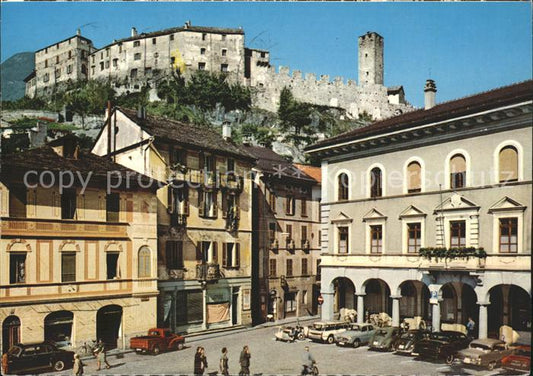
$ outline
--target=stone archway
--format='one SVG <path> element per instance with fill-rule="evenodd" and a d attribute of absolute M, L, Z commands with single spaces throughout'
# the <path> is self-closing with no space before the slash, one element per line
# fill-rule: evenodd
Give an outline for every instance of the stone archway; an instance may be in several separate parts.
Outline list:
<path fill-rule="evenodd" d="M 122 329 L 122 322 L 123 310 L 121 306 L 115 305 L 108 305 L 101 308 L 97 311 L 96 330 L 97 340 L 102 340 L 105 344 L 107 349 L 117 348 L 117 341 L 121 334 Z"/>
<path fill-rule="evenodd" d="M 52 341 L 59 347 L 63 347 L 70 346 L 72 343 L 73 312 L 64 310 L 53 312 L 47 315 L 44 320 L 44 339 L 47 341 Z"/>
<path fill-rule="evenodd" d="M 422 317 L 424 320 L 428 320 L 431 310 L 429 302 L 430 293 L 428 287 L 422 282 L 414 280 L 408 280 L 401 283 L 399 287 L 399 290 L 401 297 L 399 301 L 400 319 L 418 316 Z"/>
<path fill-rule="evenodd" d="M 355 287 L 353 283 L 349 278 L 343 277 L 337 277 L 332 282 L 334 290 L 334 313 L 338 313 L 342 308 L 356 309 L 355 292 Z"/>
<path fill-rule="evenodd" d="M 489 337 L 497 337 L 500 326 L 505 325 L 511 326 L 515 331 L 531 331 L 531 298 L 527 292 L 521 287 L 514 285 L 503 284 L 494 286 L 489 291 L 489 297 L 490 305 L 488 305 L 488 331 Z"/>
<path fill-rule="evenodd" d="M 364 303 L 365 311 L 371 314 L 385 312 L 390 315 L 392 315 L 391 310 L 392 303 L 390 298 L 391 294 L 390 288 L 386 282 L 380 279 L 368 279 L 364 284 L 365 294 L 364 299 Z"/>
<path fill-rule="evenodd" d="M 16 344 L 21 342 L 21 337 L 20 332 L 21 322 L 18 316 L 11 315 L 4 320 L 2 324 L 2 354 L 8 351 L 10 347 Z"/>

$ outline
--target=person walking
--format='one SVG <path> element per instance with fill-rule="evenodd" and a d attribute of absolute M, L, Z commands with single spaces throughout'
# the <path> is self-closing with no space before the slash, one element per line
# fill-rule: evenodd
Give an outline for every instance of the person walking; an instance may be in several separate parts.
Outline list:
<path fill-rule="evenodd" d="M 467 331 L 467 333 L 470 338 L 474 338 L 475 325 L 475 321 L 470 317 L 468 317 L 468 321 L 466 325 Z"/>
<path fill-rule="evenodd" d="M 194 375 L 196 375 L 200 376 L 204 374 L 205 370 L 208 366 L 204 348 L 202 347 L 198 347 L 196 353 L 195 352 L 194 365 Z"/>
<path fill-rule="evenodd" d="M 250 371 L 249 369 L 250 365 L 250 361 L 251 355 L 248 347 L 246 344 L 241 352 L 239 361 L 241 368 L 240 373 L 239 371 L 239 376 L 248 376 L 250 375 Z"/>
<path fill-rule="evenodd" d="M 101 369 L 103 363 L 105 364 L 105 368 L 107 369 L 111 368 L 111 367 L 107 360 L 106 353 L 105 345 L 102 340 L 101 338 L 98 343 L 97 347 L 95 351 L 95 355 L 97 359 L 97 371 Z"/>
<path fill-rule="evenodd" d="M 303 368 L 300 375 L 304 375 L 313 374 L 313 367 L 316 362 L 313 356 L 309 351 L 309 347 L 305 345 L 305 350 L 303 354 L 302 355 L 302 364 Z"/>
<path fill-rule="evenodd" d="M 228 351 L 226 347 L 223 347 L 222 350 L 222 355 L 220 359 L 220 363 L 219 365 L 220 371 L 223 376 L 229 376 L 228 354 Z"/>
<path fill-rule="evenodd" d="M 76 376 L 80 376 L 84 374 L 84 365 L 80 358 L 81 357 L 77 354 L 74 354 L 73 371 L 73 375 Z"/>

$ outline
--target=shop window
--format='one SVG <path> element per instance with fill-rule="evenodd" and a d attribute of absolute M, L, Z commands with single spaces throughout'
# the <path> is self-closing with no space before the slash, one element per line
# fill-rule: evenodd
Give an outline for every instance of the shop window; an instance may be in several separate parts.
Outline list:
<path fill-rule="evenodd" d="M 203 296 L 202 291 L 198 290 L 199 291 L 179 291 L 177 294 L 177 300 L 178 304 L 175 304 L 176 319 L 176 323 L 180 325 L 196 323 L 201 323 L 203 319 L 203 313 L 204 309 Z"/>

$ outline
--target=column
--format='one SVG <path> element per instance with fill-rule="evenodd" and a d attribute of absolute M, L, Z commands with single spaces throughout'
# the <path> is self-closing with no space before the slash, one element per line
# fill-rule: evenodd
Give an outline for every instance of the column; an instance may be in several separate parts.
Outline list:
<path fill-rule="evenodd" d="M 487 338 L 488 330 L 488 310 L 487 308 L 490 303 L 491 302 L 476 302 L 479 306 L 479 327 L 478 325 L 479 331 L 478 338 L 482 339 Z"/>
<path fill-rule="evenodd" d="M 364 322 L 365 317 L 364 302 L 364 296 L 367 294 L 357 294 L 357 323 L 359 324 L 363 324 Z"/>
<path fill-rule="evenodd" d="M 392 302 L 392 326 L 395 327 L 399 327 L 400 323 L 400 318 L 399 299 L 401 298 L 401 294 L 400 296 L 392 296 L 391 294 Z"/>
<path fill-rule="evenodd" d="M 322 315 L 321 317 L 323 321 L 329 321 L 333 320 L 333 311 L 334 297 L 334 293 L 332 292 L 321 292 L 321 294 L 323 298 L 322 311 Z"/>
<path fill-rule="evenodd" d="M 207 290 L 208 289 L 204 288 L 202 290 L 202 295 L 203 301 L 202 299 L 203 309 L 203 314 L 202 329 L 205 330 L 207 329 Z"/>
<path fill-rule="evenodd" d="M 435 332 L 440 330 L 440 304 L 437 300 L 437 302 L 432 302 L 432 331 Z"/>

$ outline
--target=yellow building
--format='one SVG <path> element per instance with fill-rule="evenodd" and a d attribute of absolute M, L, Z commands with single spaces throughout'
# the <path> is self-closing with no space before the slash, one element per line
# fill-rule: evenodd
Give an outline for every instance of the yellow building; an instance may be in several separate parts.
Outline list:
<path fill-rule="evenodd" d="M 155 194 L 156 184 L 146 177 L 96 155 L 80 151 L 74 137 L 67 136 L 47 146 L 3 157 L 0 190 L 1 237 L 0 242 L 0 320 L 2 324 L 2 348 L 4 352 L 12 343 L 51 340 L 61 345 L 71 343 L 74 348 L 89 340 L 103 339 L 109 347 L 123 347 L 129 343 L 129 337 L 143 333 L 156 324 L 157 279 L 156 274 L 157 247 L 156 216 L 157 202 Z"/>
<path fill-rule="evenodd" d="M 158 310 L 158 323 L 176 331 L 188 332 L 251 324 L 251 294 L 252 180 L 249 175 L 255 159 L 240 147 L 233 143 L 228 128 L 225 128 L 225 137 L 210 129 L 157 117 L 147 116 L 143 113 L 116 107 L 111 113 L 109 125 L 103 128 L 93 148 L 94 153 L 100 155 L 112 155 L 116 162 L 168 184 L 158 190 L 158 285 L 160 292 Z"/>

